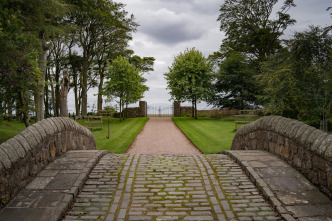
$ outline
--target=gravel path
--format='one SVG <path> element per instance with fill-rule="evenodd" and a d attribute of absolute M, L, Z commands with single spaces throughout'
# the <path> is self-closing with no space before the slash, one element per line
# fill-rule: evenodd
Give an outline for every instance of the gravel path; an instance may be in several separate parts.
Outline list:
<path fill-rule="evenodd" d="M 181 131 L 174 123 L 171 118 L 150 118 L 142 130 L 128 149 L 126 153 L 133 154 L 202 154 Z"/>

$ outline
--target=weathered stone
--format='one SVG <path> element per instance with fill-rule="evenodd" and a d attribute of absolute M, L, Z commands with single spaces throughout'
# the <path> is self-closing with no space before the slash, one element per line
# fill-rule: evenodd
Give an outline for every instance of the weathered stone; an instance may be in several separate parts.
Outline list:
<path fill-rule="evenodd" d="M 0 162 L 2 162 L 3 166 L 4 164 L 5 169 L 10 169 L 12 164 L 10 159 L 8 155 L 4 152 L 4 149 L 3 151 L 1 147 L 0 149 Z"/>
<path fill-rule="evenodd" d="M 327 134 L 325 133 L 321 133 L 317 138 L 313 144 L 310 148 L 311 151 L 318 152 L 318 151 L 320 148 L 320 146 L 324 140 L 327 136 Z"/>
<path fill-rule="evenodd" d="M 43 141 L 41 134 L 37 131 L 35 127 L 29 126 L 29 127 L 25 129 L 29 131 L 30 131 L 31 134 L 35 137 L 37 144 L 38 144 L 42 143 L 42 139 Z"/>
<path fill-rule="evenodd" d="M 43 139 L 47 138 L 47 133 L 46 133 L 44 128 L 42 127 L 43 123 L 40 121 L 35 124 L 31 125 L 31 127 L 35 128 L 36 132 L 37 130 L 40 135 L 42 140 L 45 140 Z"/>
<path fill-rule="evenodd" d="M 1 144 L 1 149 L 5 152 L 12 163 L 12 164 L 16 162 L 18 162 L 19 157 L 18 155 L 12 146 L 5 142 L 6 143 Z"/>
<path fill-rule="evenodd" d="M 60 128 L 57 127 L 57 126 L 52 119 L 53 118 L 46 118 L 48 119 L 44 119 L 49 122 L 49 123 L 53 128 L 55 132 L 56 133 L 60 133 L 60 131 L 61 133 Z"/>
<path fill-rule="evenodd" d="M 9 145 L 10 145 L 13 150 L 15 150 L 15 151 L 20 158 L 22 158 L 26 156 L 27 155 L 24 149 L 24 148 L 16 139 L 12 138 L 10 139 L 5 143 Z"/>
<path fill-rule="evenodd" d="M 57 127 L 59 132 L 61 132 L 65 130 L 66 129 L 64 125 L 60 119 L 56 118 L 49 118 L 52 122 L 53 120 L 53 122 L 56 126 Z"/>
<path fill-rule="evenodd" d="M 33 149 L 40 143 L 37 143 L 37 141 L 35 137 L 31 132 L 31 131 L 26 129 L 24 130 L 19 134 L 25 138 L 25 139 L 29 144 L 29 145 L 33 151 Z"/>

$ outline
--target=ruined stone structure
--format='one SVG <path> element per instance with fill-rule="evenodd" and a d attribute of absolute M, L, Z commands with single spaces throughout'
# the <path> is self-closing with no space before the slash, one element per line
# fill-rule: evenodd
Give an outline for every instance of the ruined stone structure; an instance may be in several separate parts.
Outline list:
<path fill-rule="evenodd" d="M 183 115 L 190 115 L 191 117 L 192 113 L 192 107 L 190 106 L 181 106 L 181 103 L 179 101 L 175 101 L 173 105 L 174 109 L 174 117 L 179 117 Z"/>
<path fill-rule="evenodd" d="M 4 207 L 19 191 L 25 187 L 28 182 L 46 166 L 57 157 L 70 150 L 87 150 L 96 149 L 96 144 L 92 133 L 87 129 L 69 118 L 61 117 L 56 118 L 49 118 L 38 122 L 29 127 L 13 138 L 5 142 L 0 145 L 0 209 Z"/>
<path fill-rule="evenodd" d="M 135 107 L 125 108 L 122 112 L 123 114 L 129 118 L 147 117 L 147 102 L 145 101 L 140 101 L 139 103 L 139 107 Z M 115 117 L 119 117 L 120 116 L 118 112 L 117 114 L 116 112 Z"/>
<path fill-rule="evenodd" d="M 173 106 L 174 109 L 173 112 L 174 117 L 180 117 L 181 115 L 181 103 L 178 101 L 174 101 Z"/>
<path fill-rule="evenodd" d="M 328 196 L 332 199 L 332 136 L 322 131 L 295 120 L 285 118 L 278 116 L 266 116 L 250 124 L 241 127 L 238 131 L 233 140 L 231 150 L 264 150 L 272 153 L 283 159 L 285 161 L 299 171 L 309 180 Z"/>

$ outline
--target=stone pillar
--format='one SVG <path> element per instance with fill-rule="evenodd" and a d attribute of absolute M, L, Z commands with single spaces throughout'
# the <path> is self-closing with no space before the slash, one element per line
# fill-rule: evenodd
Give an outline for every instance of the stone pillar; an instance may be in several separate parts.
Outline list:
<path fill-rule="evenodd" d="M 147 117 L 147 102 L 145 101 L 140 101 L 139 104 L 140 113 L 140 117 Z"/>
<path fill-rule="evenodd" d="M 174 110 L 173 111 L 174 115 L 173 113 L 174 117 L 180 117 L 181 115 L 181 109 L 180 102 L 178 101 L 174 101 L 173 106 Z"/>

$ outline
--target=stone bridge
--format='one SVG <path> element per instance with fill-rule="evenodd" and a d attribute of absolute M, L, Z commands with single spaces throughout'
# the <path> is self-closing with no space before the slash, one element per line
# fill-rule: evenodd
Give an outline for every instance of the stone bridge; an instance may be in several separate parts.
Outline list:
<path fill-rule="evenodd" d="M 91 132 L 68 118 L 50 118 L 32 125 L 15 137 L 0 145 L 0 220 L 155 220 L 332 220 L 332 136 L 300 122 L 280 117 L 273 116 L 263 118 L 240 128 L 233 140 L 232 150 L 210 155 L 142 155 L 114 154 L 107 151 L 98 151 Z"/>

